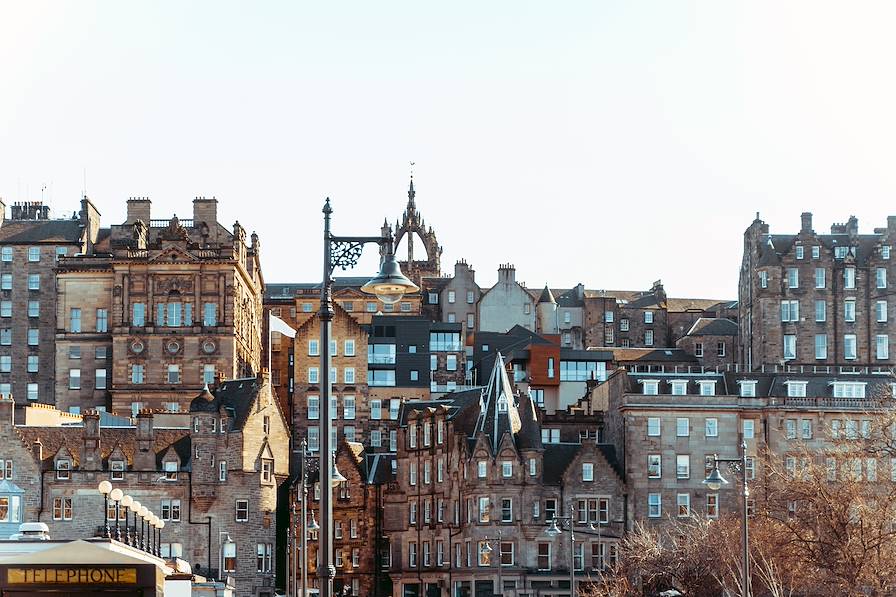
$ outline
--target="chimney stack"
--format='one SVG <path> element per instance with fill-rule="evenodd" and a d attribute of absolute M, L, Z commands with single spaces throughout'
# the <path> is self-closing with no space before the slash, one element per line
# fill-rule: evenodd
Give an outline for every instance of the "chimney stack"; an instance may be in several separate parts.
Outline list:
<path fill-rule="evenodd" d="M 812 212 L 803 212 L 801 215 L 801 233 L 813 233 L 812 224 Z"/>
<path fill-rule="evenodd" d="M 125 224 L 132 224 L 137 220 L 142 220 L 148 229 L 150 225 L 151 209 L 151 200 L 147 197 L 130 197 L 127 201 L 127 218 Z"/>

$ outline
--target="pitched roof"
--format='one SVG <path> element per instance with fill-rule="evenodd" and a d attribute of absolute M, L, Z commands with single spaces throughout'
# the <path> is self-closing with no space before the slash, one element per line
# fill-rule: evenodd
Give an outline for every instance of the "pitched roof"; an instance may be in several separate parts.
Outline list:
<path fill-rule="evenodd" d="M 499 445 L 505 434 L 509 434 L 515 437 L 522 427 L 520 415 L 517 406 L 513 388 L 509 380 L 502 355 L 498 353 L 488 384 L 482 392 L 479 404 L 479 411 L 474 433 L 482 433 L 489 437 L 493 454 L 497 453 Z"/>
<path fill-rule="evenodd" d="M 590 348 L 587 350 L 599 350 L 612 352 L 614 361 L 621 362 L 646 361 L 655 362 L 686 362 L 699 363 L 696 357 L 678 348 L 620 348 L 608 347 Z"/>
<path fill-rule="evenodd" d="M 667 307 L 668 311 L 673 312 L 703 311 L 716 311 L 735 308 L 737 300 L 723 300 L 695 298 L 667 298 Z"/>
<path fill-rule="evenodd" d="M 556 301 L 550 289 L 546 283 L 544 288 L 541 293 L 537 302 L 539 303 L 551 303 L 556 304 Z"/>
<path fill-rule="evenodd" d="M 689 336 L 738 336 L 738 324 L 732 320 L 725 318 L 709 318 L 701 317 L 696 320 L 691 328 L 686 335 Z"/>
<path fill-rule="evenodd" d="M 5 220 L 0 227 L 0 243 L 11 244 L 17 244 L 45 242 L 52 243 L 79 243 L 81 238 L 81 224 L 79 220 L 64 219 L 66 220 Z"/>
<path fill-rule="evenodd" d="M 232 419 L 231 430 L 241 430 L 245 424 L 263 386 L 259 377 L 253 377 L 225 381 L 218 385 L 214 392 L 210 392 L 206 389 L 190 403 L 190 412 L 206 412 L 217 413 L 224 409 L 229 413 Z"/>
<path fill-rule="evenodd" d="M 545 484 L 556 485 L 562 482 L 563 475 L 571 462 L 581 448 L 581 444 L 552 443 L 544 445 L 543 466 L 543 479 Z"/>
<path fill-rule="evenodd" d="M 73 466 L 79 466 L 83 444 L 84 427 L 78 426 L 48 427 L 29 426 L 17 426 L 16 429 L 29 449 L 33 443 L 39 440 L 43 446 L 43 464 L 51 466 L 56 454 L 65 447 L 72 456 Z M 105 461 L 116 448 L 120 448 L 127 460 L 128 464 L 132 465 L 137 446 L 136 427 L 100 427 L 100 444 L 101 458 Z M 153 449 L 158 457 L 173 446 L 184 466 L 190 462 L 191 455 L 189 429 L 153 429 Z"/>

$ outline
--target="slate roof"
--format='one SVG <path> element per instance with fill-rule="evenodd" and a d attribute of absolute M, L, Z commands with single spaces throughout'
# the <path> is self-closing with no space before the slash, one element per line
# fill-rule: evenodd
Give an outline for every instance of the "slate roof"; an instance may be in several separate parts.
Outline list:
<path fill-rule="evenodd" d="M 681 349 L 675 348 L 624 348 L 600 347 L 598 348 L 590 348 L 587 350 L 595 350 L 608 351 L 612 352 L 614 361 L 619 362 L 635 362 L 639 361 L 650 362 L 679 362 L 700 364 L 697 358 Z"/>
<path fill-rule="evenodd" d="M 556 304 L 556 301 L 549 287 L 546 284 L 541 293 L 537 302 L 539 303 L 551 303 Z"/>
<path fill-rule="evenodd" d="M 39 440 L 43 446 L 43 468 L 53 468 L 53 462 L 57 453 L 64 447 L 71 453 L 74 467 L 80 463 L 84 440 L 83 436 L 84 428 L 80 426 L 48 427 L 28 426 L 17 426 L 16 428 L 29 450 L 33 443 Z M 108 428 L 100 427 L 100 447 L 102 460 L 107 460 L 115 448 L 120 448 L 127 460 L 129 466 L 133 464 L 133 458 L 137 448 L 136 428 L 132 427 L 125 428 L 121 427 Z M 159 462 L 162 454 L 171 447 L 175 449 L 182 464 L 182 468 L 189 465 L 191 457 L 191 443 L 188 429 L 153 429 L 153 449 Z"/>
<path fill-rule="evenodd" d="M 48 243 L 80 243 L 81 235 L 81 224 L 79 220 L 63 219 L 57 220 L 5 220 L 0 227 L 0 242 L 5 244 Z"/>
<path fill-rule="evenodd" d="M 696 320 L 691 328 L 686 335 L 689 336 L 738 336 L 738 324 L 732 320 L 725 318 L 707 318 L 701 317 Z"/>
<path fill-rule="evenodd" d="M 811 241 L 803 242 L 804 246 L 812 246 L 816 240 L 829 251 L 833 252 L 834 247 L 841 246 L 856 247 L 855 256 L 856 265 L 863 266 L 867 264 L 876 247 L 880 244 L 883 238 L 883 234 L 869 234 L 850 236 L 847 232 L 832 234 L 814 234 Z M 799 235 L 787 234 L 762 234 L 759 239 L 759 258 L 757 266 L 779 265 L 782 257 L 791 251 Z"/>
<path fill-rule="evenodd" d="M 706 311 L 713 311 L 717 312 L 721 310 L 736 308 L 737 304 L 737 300 L 724 300 L 693 298 L 667 298 L 667 310 L 671 312 Z"/>
<path fill-rule="evenodd" d="M 544 445 L 543 464 L 543 480 L 545 484 L 556 485 L 560 484 L 564 473 L 581 448 L 581 444 L 552 443 Z"/>
<path fill-rule="evenodd" d="M 224 408 L 231 417 L 231 430 L 238 431 L 243 428 L 263 386 L 259 378 L 254 377 L 223 381 L 213 392 L 209 392 L 207 388 L 190 403 L 190 412 L 201 412 L 220 413 Z"/>

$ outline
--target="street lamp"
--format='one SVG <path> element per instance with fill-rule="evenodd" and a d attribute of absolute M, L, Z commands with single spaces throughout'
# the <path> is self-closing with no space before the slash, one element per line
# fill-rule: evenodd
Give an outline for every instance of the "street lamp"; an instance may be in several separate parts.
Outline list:
<path fill-rule="evenodd" d="M 153 555 L 158 556 L 159 549 L 156 540 L 156 534 L 155 530 L 159 521 L 157 516 L 151 512 L 149 522 L 149 530 L 151 534 L 150 539 L 150 547 L 149 552 Z"/>
<path fill-rule="evenodd" d="M 160 519 L 157 521 L 158 537 L 159 555 L 161 555 L 162 529 L 163 530 L 165 526 L 165 521 Z M 169 550 L 169 557 L 171 557 L 170 548 Z"/>
<path fill-rule="evenodd" d="M 558 521 L 562 524 L 568 525 L 570 545 L 570 557 L 569 567 L 570 581 L 570 596 L 575 597 L 576 593 L 575 582 L 575 549 L 574 520 L 571 514 L 568 516 L 554 516 L 550 526 L 544 533 L 552 538 L 556 538 L 562 533 L 561 526 L 558 526 Z M 570 505 L 570 513 L 573 509 Z"/>
<path fill-rule="evenodd" d="M 136 548 L 140 548 L 138 540 L 137 529 L 137 520 L 139 511 L 142 506 L 140 502 L 133 499 L 129 507 L 130 510 L 133 514 L 133 525 L 132 532 L 133 534 L 130 545 Z"/>
<path fill-rule="evenodd" d="M 726 463 L 739 465 L 742 484 L 742 509 L 741 524 L 742 546 L 742 561 L 741 580 L 742 588 L 741 593 L 742 597 L 751 597 L 750 573 L 748 519 L 747 510 L 749 494 L 747 474 L 746 442 L 742 441 L 740 448 L 740 454 L 738 458 L 721 458 L 713 454 L 713 468 L 702 483 L 712 491 L 718 491 L 723 485 L 727 485 L 728 481 L 723 477 L 719 469 L 719 463 Z"/>
<path fill-rule="evenodd" d="M 133 503 L 133 498 L 129 495 L 124 495 L 121 500 L 120 506 L 124 509 L 125 517 L 125 522 L 124 541 L 126 545 L 130 545 L 130 536 L 128 522 L 128 512 L 130 507 Z"/>
<path fill-rule="evenodd" d="M 402 274 L 392 252 L 393 237 L 387 232 L 377 237 L 339 237 L 330 233 L 330 218 L 333 211 L 328 197 L 322 211 L 324 215 L 323 256 L 323 277 L 321 289 L 319 317 L 320 323 L 321 402 L 324 406 L 319 422 L 320 452 L 320 471 L 331 470 L 329 459 L 333 450 L 331 434 L 332 427 L 330 361 L 330 339 L 331 325 L 334 314 L 332 306 L 332 275 L 336 267 L 344 269 L 357 265 L 365 244 L 375 243 L 386 249 L 378 275 L 361 288 L 363 292 L 374 294 L 386 304 L 394 304 L 405 294 L 419 290 L 417 286 Z M 319 559 L 320 597 L 333 597 L 332 583 L 336 573 L 333 556 L 332 488 L 321 483 L 321 531 L 319 535 Z"/>
<path fill-rule="evenodd" d="M 139 546 L 141 550 L 148 551 L 148 543 L 146 540 L 146 526 L 150 513 L 146 506 L 141 505 L 141 506 L 137 512 L 141 519 L 140 539 Z"/>
<path fill-rule="evenodd" d="M 219 580 L 224 579 L 225 569 L 225 557 L 224 550 L 225 546 L 233 544 L 233 540 L 227 531 L 219 531 L 219 553 L 220 557 Z"/>
<path fill-rule="evenodd" d="M 103 537 L 107 539 L 111 537 L 108 516 L 109 509 L 108 506 L 109 494 L 112 490 L 112 484 L 107 480 L 102 480 L 98 486 L 98 491 L 104 496 L 104 518 L 105 522 L 104 526 Z"/>
<path fill-rule="evenodd" d="M 111 490 L 109 496 L 115 503 L 115 538 L 117 541 L 121 541 L 121 535 L 119 522 L 120 502 L 123 497 L 122 489 L 116 488 Z"/>

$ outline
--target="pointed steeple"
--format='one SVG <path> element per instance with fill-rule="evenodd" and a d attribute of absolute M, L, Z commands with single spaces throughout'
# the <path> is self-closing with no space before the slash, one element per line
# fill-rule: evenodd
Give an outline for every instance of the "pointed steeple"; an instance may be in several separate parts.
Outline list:
<path fill-rule="evenodd" d="M 479 414 L 475 432 L 481 432 L 489 437 L 493 455 L 497 453 L 498 447 L 505 433 L 509 433 L 515 439 L 522 426 L 521 419 L 512 385 L 508 377 L 503 356 L 499 351 L 487 387 L 483 389 L 480 397 Z"/>
<path fill-rule="evenodd" d="M 546 283 L 538 301 L 540 303 L 556 303 L 553 295 L 548 285 Z"/>
<path fill-rule="evenodd" d="M 408 202 L 407 211 L 416 211 L 415 198 L 415 193 L 413 181 L 413 175 L 411 175 L 408 193 Z"/>

